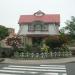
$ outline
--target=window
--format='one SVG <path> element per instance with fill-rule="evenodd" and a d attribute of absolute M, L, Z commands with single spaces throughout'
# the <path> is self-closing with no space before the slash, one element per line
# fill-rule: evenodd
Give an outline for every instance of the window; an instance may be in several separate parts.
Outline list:
<path fill-rule="evenodd" d="M 42 25 L 39 24 L 35 25 L 35 29 L 33 30 L 37 31 L 41 31 L 41 26 Z"/>
<path fill-rule="evenodd" d="M 33 24 L 29 25 L 28 26 L 28 31 L 48 31 L 49 26 L 50 25 L 39 22 L 34 22 Z"/>
<path fill-rule="evenodd" d="M 48 25 L 42 25 L 42 31 L 48 31 Z"/>
<path fill-rule="evenodd" d="M 28 25 L 28 31 L 34 31 L 34 25 Z"/>

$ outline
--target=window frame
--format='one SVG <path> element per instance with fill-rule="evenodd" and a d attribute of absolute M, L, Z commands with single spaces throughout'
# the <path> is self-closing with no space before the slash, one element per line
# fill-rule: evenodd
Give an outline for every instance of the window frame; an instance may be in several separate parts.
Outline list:
<path fill-rule="evenodd" d="M 28 26 L 28 31 L 34 31 L 34 25 L 29 25 Z M 33 26 L 33 28 L 31 27 Z"/>
<path fill-rule="evenodd" d="M 41 22 L 33 22 L 32 24 L 28 24 L 28 31 L 30 32 L 31 31 L 31 32 L 34 32 L 34 31 L 48 31 L 49 30 L 49 24 L 45 24 Z M 39 26 L 40 27 L 40 29 L 37 29 L 37 25 L 41 25 Z M 45 25 L 45 28 L 44 28 Z M 45 29 L 46 28 L 46 29 Z"/>

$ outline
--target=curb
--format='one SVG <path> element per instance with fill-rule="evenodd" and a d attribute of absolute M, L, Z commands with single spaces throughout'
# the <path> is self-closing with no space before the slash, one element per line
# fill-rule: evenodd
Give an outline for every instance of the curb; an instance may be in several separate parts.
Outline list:
<path fill-rule="evenodd" d="M 1 58 L 0 57 L 0 62 L 2 62 L 6 59 Z"/>
<path fill-rule="evenodd" d="M 72 58 L 68 58 L 56 59 L 52 59 L 40 60 L 21 60 L 23 59 L 19 60 L 7 58 L 1 58 L 0 63 L 9 64 L 64 64 L 71 63 L 75 63 L 75 57 L 70 57 Z"/>
<path fill-rule="evenodd" d="M 0 63 L 7 64 L 33 64 L 31 65 L 36 64 L 64 64 L 71 63 L 75 63 L 74 60 L 75 62 L 74 58 L 73 60 L 69 59 L 66 61 L 66 59 L 64 60 L 65 59 L 61 60 L 63 59 L 58 60 L 52 59 L 54 60 L 18 60 L 6 59 L 4 59 L 0 60 L 4 62 L 0 62 Z"/>
<path fill-rule="evenodd" d="M 75 61 L 70 61 L 72 62 L 66 62 L 69 63 L 75 63 Z"/>

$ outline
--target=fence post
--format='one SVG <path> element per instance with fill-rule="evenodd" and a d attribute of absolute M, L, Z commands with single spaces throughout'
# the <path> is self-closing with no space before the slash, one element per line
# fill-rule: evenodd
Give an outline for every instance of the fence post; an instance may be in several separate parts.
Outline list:
<path fill-rule="evenodd" d="M 31 53 L 31 57 L 33 58 L 34 57 L 34 53 Z"/>
<path fill-rule="evenodd" d="M 63 50 L 62 54 L 64 58 L 65 55 L 65 52 Z"/>
<path fill-rule="evenodd" d="M 46 52 L 44 54 L 46 59 L 48 56 Z"/>
<path fill-rule="evenodd" d="M 66 56 L 68 56 L 68 51 L 66 51 Z"/>
<path fill-rule="evenodd" d="M 21 56 L 24 57 L 24 52 L 23 53 L 22 51 Z"/>
<path fill-rule="evenodd" d="M 40 57 L 39 56 L 39 53 L 36 53 L 36 58 Z"/>
<path fill-rule="evenodd" d="M 29 54 L 27 51 L 26 56 L 28 59 Z"/>
<path fill-rule="evenodd" d="M 72 56 L 72 52 L 70 50 L 70 56 Z"/>
<path fill-rule="evenodd" d="M 44 53 L 43 52 L 40 54 L 42 59 L 43 57 L 44 59 Z"/>
<path fill-rule="evenodd" d="M 56 57 L 56 52 L 54 52 L 54 57 Z"/>
<path fill-rule="evenodd" d="M 53 56 L 52 54 L 54 53 L 50 52 L 51 59 Z"/>
<path fill-rule="evenodd" d="M 67 57 L 67 53 L 65 51 L 65 57 Z"/>
<path fill-rule="evenodd" d="M 58 54 L 59 58 L 61 55 L 61 53 L 59 51 Z"/>

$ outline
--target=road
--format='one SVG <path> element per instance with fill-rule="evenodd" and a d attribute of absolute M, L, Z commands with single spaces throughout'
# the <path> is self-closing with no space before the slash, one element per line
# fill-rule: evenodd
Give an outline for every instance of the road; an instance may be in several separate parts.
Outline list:
<path fill-rule="evenodd" d="M 16 64 L 18 65 L 14 64 L 0 64 L 0 75 L 75 75 L 75 63 L 68 63 L 66 64 L 43 64 L 37 65 L 39 64 L 35 65 L 36 64 L 30 65 L 26 65 Z"/>
<path fill-rule="evenodd" d="M 73 63 L 67 63 L 66 65 L 67 71 L 67 75 L 75 75 L 75 62 L 71 62 Z"/>
<path fill-rule="evenodd" d="M 53 64 L 55 65 L 51 64 L 45 65 L 47 64 L 43 65 L 45 64 L 35 65 L 22 65 L 8 64 L 0 64 L 0 75 L 67 75 L 66 65 L 65 64 L 61 64 L 57 65 L 59 64 Z"/>

